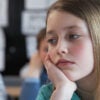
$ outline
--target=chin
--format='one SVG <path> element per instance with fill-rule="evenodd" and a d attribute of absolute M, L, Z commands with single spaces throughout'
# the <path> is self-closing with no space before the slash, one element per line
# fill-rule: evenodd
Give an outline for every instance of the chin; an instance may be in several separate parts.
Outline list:
<path fill-rule="evenodd" d="M 75 74 L 71 75 L 73 74 L 67 74 L 69 73 L 65 74 L 68 79 L 74 82 L 79 81 L 81 79 L 83 78 L 78 76 L 80 75 L 73 75 Z"/>
<path fill-rule="evenodd" d="M 76 78 L 70 78 L 73 80 L 71 81 L 78 82 L 83 80 L 87 77 L 78 77 Z"/>

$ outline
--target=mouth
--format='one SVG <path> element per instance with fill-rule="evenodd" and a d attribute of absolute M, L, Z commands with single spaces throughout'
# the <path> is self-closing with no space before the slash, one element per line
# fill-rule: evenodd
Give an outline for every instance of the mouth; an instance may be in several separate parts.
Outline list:
<path fill-rule="evenodd" d="M 75 62 L 63 59 L 62 59 L 58 60 L 58 62 L 56 64 L 56 66 L 61 67 L 67 66 L 67 67 L 71 65 L 75 64 Z"/>

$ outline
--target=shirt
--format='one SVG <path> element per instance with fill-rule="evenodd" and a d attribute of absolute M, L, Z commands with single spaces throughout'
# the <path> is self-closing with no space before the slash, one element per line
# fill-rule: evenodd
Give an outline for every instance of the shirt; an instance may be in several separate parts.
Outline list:
<path fill-rule="evenodd" d="M 53 92 L 53 88 L 54 89 L 52 84 L 46 84 L 48 85 L 44 85 L 43 88 L 42 86 L 36 99 L 37 100 L 50 100 L 50 98 Z M 75 93 L 74 93 L 71 100 L 81 100 L 77 94 Z"/>
<path fill-rule="evenodd" d="M 3 79 L 1 73 L 0 76 L 0 100 L 6 100 L 6 95 L 7 97 L 5 86 L 3 82 Z"/>

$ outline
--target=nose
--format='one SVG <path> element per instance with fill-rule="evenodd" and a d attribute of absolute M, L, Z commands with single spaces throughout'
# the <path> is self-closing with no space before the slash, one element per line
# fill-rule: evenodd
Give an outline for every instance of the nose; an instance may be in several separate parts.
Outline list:
<path fill-rule="evenodd" d="M 67 45 L 66 41 L 63 40 L 61 41 L 57 44 L 57 49 L 56 47 L 57 52 L 59 55 L 63 55 L 68 53 L 68 43 Z"/>

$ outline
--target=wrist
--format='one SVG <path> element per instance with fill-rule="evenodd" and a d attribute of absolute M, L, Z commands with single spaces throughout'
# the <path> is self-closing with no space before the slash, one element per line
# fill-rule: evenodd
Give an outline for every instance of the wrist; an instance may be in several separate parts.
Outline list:
<path fill-rule="evenodd" d="M 74 91 L 78 88 L 77 87 L 76 83 L 72 82 L 69 83 L 67 82 L 63 83 L 59 83 L 57 87 L 59 89 L 64 89 Z"/>
<path fill-rule="evenodd" d="M 59 87 L 61 88 L 58 88 L 54 90 L 52 95 L 50 99 L 51 100 L 71 100 L 71 99 L 73 95 L 74 91 L 69 91 L 69 89 L 64 87 Z M 67 89 L 68 89 L 68 90 L 67 91 Z"/>
<path fill-rule="evenodd" d="M 54 90 L 57 91 L 59 96 L 60 95 L 62 97 L 66 98 L 66 100 L 71 100 L 71 99 L 75 91 L 76 91 L 77 87 L 75 83 L 72 84 L 70 83 L 70 84 L 63 84 L 63 85 L 60 85 Z M 60 98 L 60 97 L 59 98 Z M 59 100 L 60 100 L 60 99 Z"/>
<path fill-rule="evenodd" d="M 71 100 L 75 90 L 76 89 L 68 87 L 68 84 L 67 86 L 63 86 L 55 89 L 52 95 L 50 100 Z"/>

